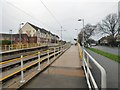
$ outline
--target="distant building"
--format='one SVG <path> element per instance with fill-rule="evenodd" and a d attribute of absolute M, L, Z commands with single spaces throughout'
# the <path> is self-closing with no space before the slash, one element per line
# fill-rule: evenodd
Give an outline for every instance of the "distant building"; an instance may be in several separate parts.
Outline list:
<path fill-rule="evenodd" d="M 113 36 L 106 36 L 101 38 L 98 42 L 99 42 L 100 45 L 115 45 L 115 46 L 118 46 L 120 44 L 120 34 L 117 34 L 114 39 Z M 115 41 L 114 40 L 115 40 Z M 114 42 L 113 42 L 114 41 Z"/>
<path fill-rule="evenodd" d="M 51 32 L 46 30 L 42 28 L 40 28 L 32 24 L 27 22 L 20 30 L 18 34 L 6 34 L 2 33 L 0 35 L 1 36 L 0 40 L 11 40 L 11 35 L 12 35 L 12 41 L 17 44 L 18 43 L 24 43 L 22 44 L 29 43 L 39 43 L 37 44 L 44 43 L 54 43 L 59 42 L 59 36 L 56 35 L 51 33 Z M 21 40 L 20 38 L 21 35 Z"/>
<path fill-rule="evenodd" d="M 99 41 L 99 44 L 104 45 L 108 44 L 107 35 L 106 37 L 102 37 Z"/>
<path fill-rule="evenodd" d="M 117 34 L 116 37 L 116 42 L 120 42 L 120 34 Z"/>
<path fill-rule="evenodd" d="M 11 35 L 10 34 L 0 33 L 0 37 L 1 35 L 0 40 L 10 40 L 11 39 Z"/>
<path fill-rule="evenodd" d="M 11 40 L 15 42 L 13 43 L 17 43 L 15 44 L 19 43 L 19 34 L 12 34 L 12 38 L 11 39 L 11 34 L 0 33 L 1 36 L 0 41 L 5 40 Z M 24 43 L 28 43 L 29 42 L 29 38 L 28 38 L 27 34 L 21 34 L 21 41 L 24 45 Z"/>
<path fill-rule="evenodd" d="M 59 37 L 58 36 L 53 34 L 49 31 L 46 30 L 42 28 L 39 28 L 39 27 L 32 24 L 28 22 L 21 28 L 20 33 L 22 34 L 26 34 L 29 36 L 27 37 L 34 38 L 32 37 L 37 38 L 36 41 L 38 43 L 49 43 L 53 42 L 54 44 L 54 42 L 59 40 Z"/>

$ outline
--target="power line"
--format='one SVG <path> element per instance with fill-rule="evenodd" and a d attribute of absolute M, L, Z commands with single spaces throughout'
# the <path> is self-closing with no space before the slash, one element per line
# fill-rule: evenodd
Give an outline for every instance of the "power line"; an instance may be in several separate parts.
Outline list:
<path fill-rule="evenodd" d="M 54 15 L 50 10 L 45 4 L 42 0 L 40 0 L 40 1 L 47 10 L 55 20 L 58 24 L 60 26 L 61 30 L 57 30 L 61 32 L 60 35 L 61 33 L 61 41 L 63 37 L 62 32 L 67 30 L 63 30 L 63 28 L 59 21 L 58 21 Z"/>
<path fill-rule="evenodd" d="M 43 22 L 39 20 L 35 17 L 31 15 L 23 10 L 19 8 L 13 4 L 9 2 L 7 2 L 8 4 L 22 12 L 28 16 L 34 19 L 39 23 L 43 23 L 42 24 L 47 26 L 51 28 L 54 28 L 50 26 Z M 41 22 L 38 22 L 39 21 Z"/>
<path fill-rule="evenodd" d="M 39 1 L 43 4 L 43 5 L 48 11 L 58 24 L 61 26 L 60 22 L 58 21 L 54 15 L 50 10 L 44 3 L 42 0 Z"/>
<path fill-rule="evenodd" d="M 63 27 L 61 25 L 61 30 L 57 30 L 61 32 L 61 41 L 63 36 L 62 32 L 67 30 L 63 30 Z"/>

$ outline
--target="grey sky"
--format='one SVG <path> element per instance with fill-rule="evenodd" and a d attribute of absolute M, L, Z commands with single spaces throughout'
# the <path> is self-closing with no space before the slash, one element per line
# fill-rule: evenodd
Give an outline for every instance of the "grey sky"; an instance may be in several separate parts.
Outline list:
<path fill-rule="evenodd" d="M 77 29 L 81 29 L 82 27 L 82 22 L 80 22 L 76 21 L 80 18 L 84 18 L 85 20 L 85 24 L 89 23 L 94 24 L 96 24 L 106 17 L 105 16 L 111 13 L 116 13 L 118 12 L 118 8 L 117 3 L 119 0 L 42 0 L 49 9 L 60 23 L 63 27 L 64 30 L 67 30 L 63 32 L 63 39 L 68 41 L 72 40 L 77 37 L 77 31 L 74 30 Z M 2 17 L 2 31 L 0 31 L 0 32 L 9 33 L 9 30 L 12 29 L 14 33 L 17 33 L 19 28 L 19 24 L 22 22 L 27 23 L 25 22 L 30 22 L 40 27 L 42 27 L 60 36 L 60 31 L 57 30 L 60 30 L 60 26 L 55 20 L 41 3 L 40 0 L 3 0 L 2 3 L 3 8 Z M 95 40 L 99 39 L 99 36 L 94 36 Z"/>

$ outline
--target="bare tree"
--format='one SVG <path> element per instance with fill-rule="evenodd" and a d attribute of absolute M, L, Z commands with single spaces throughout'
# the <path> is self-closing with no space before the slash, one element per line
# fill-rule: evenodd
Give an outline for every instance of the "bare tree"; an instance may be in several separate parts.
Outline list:
<path fill-rule="evenodd" d="M 114 46 L 116 41 L 115 35 L 116 36 L 119 30 L 118 19 L 118 18 L 117 14 L 110 14 L 107 16 L 106 17 L 103 21 L 102 19 L 102 22 L 98 24 L 98 29 L 100 32 L 100 33 L 109 35 L 110 36 L 110 40 L 107 41 L 111 41 L 108 43 L 112 46 Z"/>
<path fill-rule="evenodd" d="M 85 26 L 81 31 L 78 36 L 79 38 L 78 37 L 79 42 L 82 42 L 83 38 L 83 31 L 84 33 L 84 39 L 86 43 L 88 43 L 88 39 L 94 34 L 96 27 L 96 25 L 87 24 L 86 26 L 85 24 Z"/>
<path fill-rule="evenodd" d="M 88 40 L 91 36 L 95 34 L 96 25 L 87 24 L 84 28 L 85 39 Z"/>
<path fill-rule="evenodd" d="M 117 32 L 118 34 L 118 18 L 117 14 L 110 14 L 107 16 L 106 17 L 103 21 L 102 19 L 102 22 L 98 24 L 99 31 L 103 34 L 107 34 L 111 36 L 111 34 L 114 38 Z"/>

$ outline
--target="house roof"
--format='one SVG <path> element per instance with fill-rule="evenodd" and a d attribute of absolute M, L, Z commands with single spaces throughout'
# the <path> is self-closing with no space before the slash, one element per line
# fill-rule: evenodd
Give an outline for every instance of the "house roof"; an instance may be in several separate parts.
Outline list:
<path fill-rule="evenodd" d="M 44 33 L 48 33 L 50 32 L 42 28 L 40 28 L 28 22 L 28 24 L 32 26 L 34 29 L 38 31 L 39 29 L 40 31 L 40 32 Z"/>
<path fill-rule="evenodd" d="M 59 36 L 51 33 L 51 32 L 46 30 L 43 28 L 39 28 L 39 27 L 32 24 L 28 22 L 26 22 L 34 28 L 34 29 L 38 31 L 39 29 L 40 31 L 41 32 L 46 34 L 47 33 L 53 35 L 51 36 L 55 36 L 59 38 Z"/>

